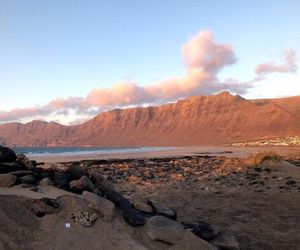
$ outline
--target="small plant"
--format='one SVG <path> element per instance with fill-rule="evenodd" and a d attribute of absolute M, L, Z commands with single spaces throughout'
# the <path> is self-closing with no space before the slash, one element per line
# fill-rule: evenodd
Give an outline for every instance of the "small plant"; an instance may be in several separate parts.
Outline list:
<path fill-rule="evenodd" d="M 266 161 L 271 161 L 278 162 L 282 160 L 282 157 L 279 155 L 271 151 L 264 151 L 266 152 L 261 152 L 256 154 L 255 156 L 254 154 L 254 161 L 256 165 L 258 165 L 264 163 Z"/>

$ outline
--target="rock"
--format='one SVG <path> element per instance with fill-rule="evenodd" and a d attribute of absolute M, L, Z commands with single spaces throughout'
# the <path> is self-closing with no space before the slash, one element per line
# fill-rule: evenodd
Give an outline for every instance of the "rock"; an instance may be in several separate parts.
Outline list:
<path fill-rule="evenodd" d="M 92 225 L 97 219 L 97 215 L 95 213 L 91 214 L 89 212 L 85 211 L 76 211 L 71 213 L 71 216 L 74 222 L 78 222 L 83 226 L 88 227 L 92 226 Z"/>
<path fill-rule="evenodd" d="M 205 250 L 218 250 L 218 247 L 214 246 L 215 245 L 208 243 L 210 242 L 205 241 L 200 238 L 196 236 L 192 233 L 188 231 L 184 232 L 183 238 L 174 245 L 167 249 L 174 250 L 190 249 Z"/>
<path fill-rule="evenodd" d="M 0 173 L 6 173 L 14 171 L 27 170 L 25 167 L 15 162 L 13 163 L 0 163 Z"/>
<path fill-rule="evenodd" d="M 32 175 L 26 175 L 24 176 L 18 178 L 18 179 L 21 183 L 26 184 L 36 185 L 37 181 L 35 177 Z"/>
<path fill-rule="evenodd" d="M 86 176 L 88 177 L 89 175 L 87 171 L 80 167 L 77 163 L 74 163 L 69 167 L 68 172 L 71 178 L 71 179 L 76 180 L 80 179 L 81 177 Z"/>
<path fill-rule="evenodd" d="M 16 155 L 14 151 L 12 149 L 5 147 L 0 146 L 0 162 L 15 162 L 16 160 Z"/>
<path fill-rule="evenodd" d="M 53 185 L 65 190 L 69 190 L 69 178 L 68 174 L 67 174 L 63 172 L 54 172 L 53 183 Z"/>
<path fill-rule="evenodd" d="M 110 190 L 114 190 L 113 184 L 108 181 L 105 177 L 98 173 L 92 173 L 91 178 L 96 188 L 97 188 L 102 192 L 104 193 Z"/>
<path fill-rule="evenodd" d="M 47 198 L 42 198 L 38 200 L 28 200 L 28 202 L 27 206 L 30 210 L 30 211 L 36 215 L 36 216 L 41 217 L 45 216 L 47 214 L 51 214 L 56 213 L 60 210 L 58 210 L 59 206 L 58 202 L 56 200 Z"/>
<path fill-rule="evenodd" d="M 183 221 L 182 225 L 183 223 L 184 228 L 190 231 L 196 235 L 197 236 L 205 240 L 211 240 L 215 238 L 216 238 L 219 233 L 219 231 L 215 228 L 209 224 L 205 222 L 191 223 L 184 223 Z"/>
<path fill-rule="evenodd" d="M 20 185 L 20 187 L 25 188 L 31 188 L 29 189 L 34 188 L 36 187 L 36 186 L 32 184 L 28 184 L 24 183 Z"/>
<path fill-rule="evenodd" d="M 9 173 L 18 177 L 28 175 L 32 175 L 34 174 L 33 171 L 29 170 L 20 170 L 18 171 L 14 171 Z"/>
<path fill-rule="evenodd" d="M 133 208 L 133 204 L 127 199 L 123 197 L 122 197 L 119 202 L 119 206 L 118 207 L 123 211 Z"/>
<path fill-rule="evenodd" d="M 104 221 L 109 222 L 113 217 L 115 210 L 115 206 L 112 202 L 93 193 L 86 191 L 85 190 L 82 194 L 84 199 L 87 203 L 89 208 L 93 209 L 95 211 L 100 214 Z"/>
<path fill-rule="evenodd" d="M 150 239 L 155 240 L 163 241 L 163 242 L 171 244 L 175 244 L 182 239 L 183 235 L 184 235 L 185 231 L 184 227 L 179 223 L 166 217 L 158 215 L 153 217 L 149 219 L 145 227 L 146 232 Z"/>
<path fill-rule="evenodd" d="M 145 213 L 149 213 L 149 214 L 153 213 L 153 210 L 151 206 L 141 202 L 136 202 L 134 205 L 135 208 Z"/>
<path fill-rule="evenodd" d="M 171 208 L 170 208 L 164 203 L 158 200 L 152 199 L 151 198 L 148 202 L 148 203 L 153 209 L 154 213 L 156 213 L 158 215 L 162 215 L 174 220 L 176 220 L 177 216 L 176 211 Z"/>
<path fill-rule="evenodd" d="M 79 180 L 75 180 L 70 182 L 69 185 L 71 190 L 76 193 L 82 193 L 84 191 L 89 191 L 94 193 L 98 193 L 98 191 L 93 184 L 90 179 L 86 176 L 82 176 Z"/>
<path fill-rule="evenodd" d="M 104 197 L 111 201 L 118 207 L 119 207 L 120 200 L 124 197 L 123 196 L 117 192 L 113 190 L 108 190 L 108 191 L 104 193 Z"/>
<path fill-rule="evenodd" d="M 0 187 L 8 187 L 12 186 L 16 183 L 17 179 L 18 178 L 14 175 L 8 174 L 0 174 Z"/>
<path fill-rule="evenodd" d="M 123 212 L 123 217 L 124 219 L 129 225 L 134 226 L 141 226 L 145 224 L 146 223 L 146 219 L 141 212 L 133 208 L 131 208 L 124 211 Z"/>
<path fill-rule="evenodd" d="M 46 178 L 41 179 L 38 184 L 38 185 L 43 186 L 48 186 L 52 185 L 52 182 L 50 178 L 46 177 Z"/>
<path fill-rule="evenodd" d="M 41 198 L 40 201 L 44 203 L 48 206 L 50 206 L 56 209 L 60 208 L 59 207 L 59 204 L 56 199 L 53 199 L 45 197 L 43 198 Z"/>
<path fill-rule="evenodd" d="M 241 248 L 240 244 L 239 244 L 234 236 L 221 233 L 216 237 L 216 238 L 210 241 L 213 244 L 217 246 L 222 249 L 227 250 L 240 250 Z"/>
<path fill-rule="evenodd" d="M 32 160 L 30 160 L 23 154 L 18 154 L 16 159 L 16 163 L 17 162 L 25 167 L 30 170 L 34 169 L 35 168 L 31 161 Z"/>

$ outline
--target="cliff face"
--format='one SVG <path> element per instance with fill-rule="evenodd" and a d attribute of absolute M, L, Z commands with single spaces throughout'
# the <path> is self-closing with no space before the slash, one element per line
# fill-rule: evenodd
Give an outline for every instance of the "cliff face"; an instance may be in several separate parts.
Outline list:
<path fill-rule="evenodd" d="M 226 92 L 211 96 L 197 96 L 177 101 L 176 103 L 164 105 L 157 107 L 118 109 L 102 113 L 84 124 L 73 126 L 65 126 L 55 123 L 47 123 L 39 121 L 34 121 L 26 124 L 14 123 L 0 125 L 0 143 L 11 146 L 140 146 L 144 145 L 159 146 L 213 145 L 218 144 L 284 136 L 300 135 L 300 97 L 294 97 L 278 99 L 256 100 L 246 100 L 239 96 L 234 96 Z"/>

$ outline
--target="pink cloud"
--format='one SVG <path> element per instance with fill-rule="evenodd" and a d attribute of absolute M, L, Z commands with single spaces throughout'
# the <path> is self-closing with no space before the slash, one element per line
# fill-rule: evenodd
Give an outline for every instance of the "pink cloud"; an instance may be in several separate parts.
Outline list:
<path fill-rule="evenodd" d="M 297 57 L 296 52 L 293 50 L 286 50 L 285 49 L 284 54 L 285 63 L 280 65 L 276 64 L 273 62 L 268 62 L 261 64 L 256 67 L 255 72 L 259 75 L 264 75 L 277 72 L 278 73 L 292 73 L 297 71 L 297 63 L 296 65 Z"/>

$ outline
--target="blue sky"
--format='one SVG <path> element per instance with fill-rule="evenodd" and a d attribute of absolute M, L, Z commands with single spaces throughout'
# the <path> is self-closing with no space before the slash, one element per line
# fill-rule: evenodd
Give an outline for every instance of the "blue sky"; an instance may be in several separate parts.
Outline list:
<path fill-rule="evenodd" d="M 218 76 L 220 79 L 235 78 L 241 81 L 248 81 L 255 77 L 254 69 L 259 64 L 271 61 L 279 64 L 283 62 L 282 54 L 285 49 L 293 49 L 298 55 L 300 51 L 300 2 L 296 0 L 276 1 L 181 1 L 177 0 L 153 1 L 120 1 L 64 0 L 0 0 L 0 84 L 1 90 L 0 111 L 44 105 L 55 98 L 84 97 L 93 89 L 110 88 L 114 83 L 122 81 L 134 81 L 141 87 L 169 77 L 181 77 L 185 71 L 181 50 L 183 44 L 200 31 L 207 30 L 212 32 L 217 42 L 231 45 L 238 60 L 235 64 L 225 67 Z M 275 73 L 259 83 L 242 95 L 250 98 L 273 97 L 292 95 L 300 95 L 300 80 L 299 73 L 283 74 Z"/>

